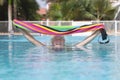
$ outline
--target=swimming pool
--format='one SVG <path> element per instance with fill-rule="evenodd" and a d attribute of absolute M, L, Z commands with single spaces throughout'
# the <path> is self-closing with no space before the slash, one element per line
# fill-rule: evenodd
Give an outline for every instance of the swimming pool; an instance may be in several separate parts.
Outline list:
<path fill-rule="evenodd" d="M 111 41 L 110 42 L 109 44 L 104 44 L 102 45 L 97 42 L 97 38 L 89 44 L 86 47 L 88 51 L 77 50 L 56 52 L 51 52 L 48 50 L 40 47 L 36 47 L 34 46 L 30 43 L 22 36 L 11 36 L 13 37 L 5 36 L 0 36 L 0 80 L 120 80 L 120 52 L 119 54 L 120 50 L 119 48 L 120 42 L 119 43 L 120 38 L 119 36 L 115 37 L 116 36 L 110 36 Z M 67 44 L 73 44 L 76 42 L 77 42 L 83 38 L 84 37 L 72 36 L 67 36 L 66 39 Z M 49 36 L 41 36 L 41 39 L 39 36 L 35 36 L 36 38 L 45 43 L 46 41 L 48 45 L 49 44 L 50 38 Z"/>

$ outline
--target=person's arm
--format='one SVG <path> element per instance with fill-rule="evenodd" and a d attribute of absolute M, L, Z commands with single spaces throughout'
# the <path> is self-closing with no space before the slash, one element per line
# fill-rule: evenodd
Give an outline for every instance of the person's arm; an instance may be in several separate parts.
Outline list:
<path fill-rule="evenodd" d="M 78 49 L 79 48 L 86 45 L 87 44 L 93 40 L 100 32 L 99 30 L 96 31 L 91 34 L 91 35 L 86 38 L 81 42 L 80 42 L 75 45 Z"/>
<path fill-rule="evenodd" d="M 30 33 L 23 29 L 19 29 L 28 40 L 32 43 L 37 46 L 47 46 L 41 42 L 40 42 L 33 37 Z"/>

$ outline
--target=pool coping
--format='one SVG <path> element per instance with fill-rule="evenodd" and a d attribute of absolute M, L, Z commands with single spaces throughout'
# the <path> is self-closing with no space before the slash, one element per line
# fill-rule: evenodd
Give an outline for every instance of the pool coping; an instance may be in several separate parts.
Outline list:
<path fill-rule="evenodd" d="M 0 35 L 23 35 L 23 33 L 0 33 Z M 40 35 L 42 34 L 36 33 L 30 33 L 33 35 Z"/>
<path fill-rule="evenodd" d="M 4 32 L 0 32 L 0 36 L 3 35 L 23 35 L 23 33 L 18 32 L 10 33 Z M 87 36 L 91 34 L 93 32 L 85 32 L 87 33 L 82 33 L 70 34 L 73 36 Z M 108 33 L 108 35 L 114 35 L 117 36 L 115 35 L 120 36 L 120 32 L 116 32 L 118 33 Z M 31 35 L 43 35 L 45 34 L 35 33 L 31 33 Z"/>

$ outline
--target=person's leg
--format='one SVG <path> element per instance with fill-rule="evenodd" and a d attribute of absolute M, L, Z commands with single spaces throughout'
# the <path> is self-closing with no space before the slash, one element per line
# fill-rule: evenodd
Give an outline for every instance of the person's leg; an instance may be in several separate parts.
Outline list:
<path fill-rule="evenodd" d="M 44 44 L 41 42 L 40 42 L 33 37 L 30 33 L 23 29 L 19 29 L 28 40 L 32 43 L 37 46 L 45 46 L 45 44 Z"/>
<path fill-rule="evenodd" d="M 89 36 L 83 40 L 83 41 L 76 44 L 75 47 L 79 48 L 86 45 L 87 44 L 93 40 L 100 32 L 99 30 L 98 30 L 94 32 Z"/>

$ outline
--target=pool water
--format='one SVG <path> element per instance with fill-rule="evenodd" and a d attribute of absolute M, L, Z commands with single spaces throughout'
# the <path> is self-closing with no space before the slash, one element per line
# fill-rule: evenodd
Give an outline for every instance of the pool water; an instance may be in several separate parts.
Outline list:
<path fill-rule="evenodd" d="M 54 52 L 44 48 L 45 47 L 36 47 L 30 43 L 22 36 L 10 36 L 12 37 L 6 36 L 0 36 L 0 80 L 120 80 L 120 52 L 119 54 L 120 50 L 119 48 L 120 42 L 119 43 L 120 37 L 118 36 L 110 36 L 110 43 L 106 44 L 100 44 L 97 42 L 97 38 L 85 47 L 86 48 L 85 52 L 84 50 L 67 50 L 56 52 Z M 66 36 L 66 42 L 68 45 L 72 45 L 83 39 L 85 37 L 71 36 Z M 50 44 L 50 37 L 48 36 L 44 36 L 38 37 L 40 36 L 35 36 L 36 39 L 38 39 L 44 43 Z"/>

